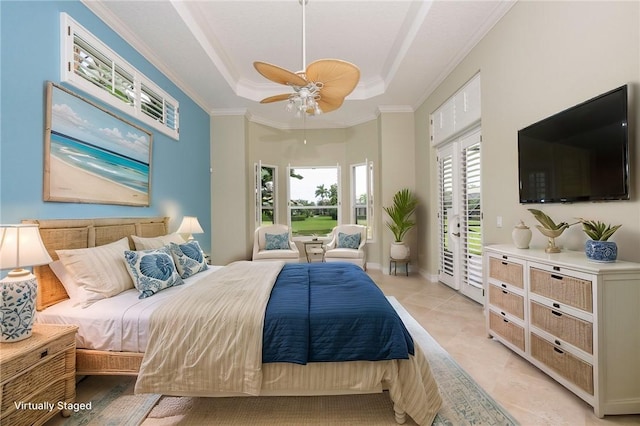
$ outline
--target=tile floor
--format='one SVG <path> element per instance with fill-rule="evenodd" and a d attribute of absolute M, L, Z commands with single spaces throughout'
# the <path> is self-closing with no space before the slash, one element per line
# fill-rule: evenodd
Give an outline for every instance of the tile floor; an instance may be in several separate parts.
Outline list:
<path fill-rule="evenodd" d="M 524 426 L 640 425 L 640 415 L 626 416 L 607 416 L 602 419 L 597 418 L 589 405 L 532 365 L 499 343 L 487 337 L 482 306 L 461 295 L 441 283 L 430 282 L 417 274 L 392 276 L 383 274 L 381 270 L 370 270 L 369 274 L 387 295 L 396 297 L 411 314 L 457 361 L 492 397 L 504 407 Z M 96 390 L 86 388 L 81 381 L 77 388 L 78 400 L 83 400 Z M 63 425 L 62 417 L 56 416 L 46 426 Z M 113 386 L 114 376 L 106 382 L 108 386 Z"/>
<path fill-rule="evenodd" d="M 387 295 L 396 297 L 411 314 L 456 360 L 489 394 L 512 414 L 523 426 L 562 425 L 640 425 L 640 415 L 626 416 L 610 416 L 600 419 L 594 415 L 592 407 L 525 360 L 498 342 L 487 337 L 482 306 L 461 295 L 444 284 L 431 282 L 414 273 L 408 277 L 384 275 L 380 271 L 373 270 L 368 273 Z"/>

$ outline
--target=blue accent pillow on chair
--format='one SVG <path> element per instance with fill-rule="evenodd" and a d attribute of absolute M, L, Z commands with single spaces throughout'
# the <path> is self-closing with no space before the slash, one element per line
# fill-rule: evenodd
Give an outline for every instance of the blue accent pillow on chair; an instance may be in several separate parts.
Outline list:
<path fill-rule="evenodd" d="M 290 249 L 289 242 L 289 237 L 288 233 L 277 234 L 273 234 L 265 233 L 265 250 L 285 250 Z"/>
<path fill-rule="evenodd" d="M 352 234 L 348 234 L 340 232 L 338 234 L 338 241 L 337 248 L 341 248 L 358 249 L 361 241 L 361 233 Z"/>
<path fill-rule="evenodd" d="M 168 247 L 164 247 L 160 249 L 139 251 L 125 251 L 125 259 L 136 288 L 140 291 L 139 299 L 147 298 L 164 289 L 183 284 L 183 281 L 178 273 L 172 256 Z"/>

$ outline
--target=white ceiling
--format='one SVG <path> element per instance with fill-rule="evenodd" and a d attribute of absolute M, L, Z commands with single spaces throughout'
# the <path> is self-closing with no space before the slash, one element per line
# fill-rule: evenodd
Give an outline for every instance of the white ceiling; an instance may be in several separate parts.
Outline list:
<path fill-rule="evenodd" d="M 284 129 L 302 128 L 302 120 L 285 111 L 285 102 L 259 104 L 260 100 L 268 96 L 292 92 L 291 88 L 268 81 L 253 68 L 254 60 L 268 62 L 295 72 L 302 69 L 302 7 L 298 0 L 231 0 L 187 1 L 183 0 L 141 1 L 84 0 L 84 4 L 118 33 L 205 110 L 212 114 L 246 114 L 253 121 Z M 515 0 L 424 1 L 420 0 L 308 0 L 306 7 L 306 64 L 318 59 L 335 58 L 352 62 L 361 69 L 360 83 L 338 110 L 306 119 L 306 128 L 337 128 L 350 126 L 374 119 L 382 111 L 414 111 L 446 76 L 509 9 Z"/>

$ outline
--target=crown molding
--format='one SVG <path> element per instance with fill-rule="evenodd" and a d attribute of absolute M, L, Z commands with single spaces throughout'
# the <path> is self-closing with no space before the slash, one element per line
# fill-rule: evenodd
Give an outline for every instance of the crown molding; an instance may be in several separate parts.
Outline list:
<path fill-rule="evenodd" d="M 377 108 L 379 114 L 386 113 L 412 113 L 416 111 L 410 106 L 406 105 L 405 105 L 379 105 Z"/>
<path fill-rule="evenodd" d="M 127 43 L 135 49 L 138 54 L 139 54 L 156 68 L 201 108 L 205 111 L 209 109 L 208 103 L 199 96 L 197 92 L 191 89 L 190 85 L 185 83 L 161 60 L 157 56 L 153 51 L 123 24 L 122 21 L 101 3 L 89 0 L 79 0 L 85 6 L 99 19 Z"/>

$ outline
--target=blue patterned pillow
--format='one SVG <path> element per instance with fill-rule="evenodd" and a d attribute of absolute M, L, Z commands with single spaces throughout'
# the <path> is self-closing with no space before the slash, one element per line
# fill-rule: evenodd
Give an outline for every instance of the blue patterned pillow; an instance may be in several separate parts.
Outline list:
<path fill-rule="evenodd" d="M 181 278 L 185 279 L 207 269 L 208 266 L 203 252 L 197 241 L 193 240 L 183 244 L 170 243 L 169 247 L 176 265 L 177 270 Z"/>
<path fill-rule="evenodd" d="M 277 234 L 273 234 L 265 233 L 265 243 L 266 241 L 265 248 L 267 250 L 277 250 L 290 249 L 289 242 L 289 237 L 288 233 Z"/>
<path fill-rule="evenodd" d="M 183 281 L 177 272 L 175 263 L 168 247 L 164 247 L 159 249 L 139 251 L 125 251 L 125 258 L 126 262 L 129 267 L 129 272 L 134 282 L 135 286 L 140 292 L 139 299 L 147 298 L 164 289 L 183 284 Z"/>
<path fill-rule="evenodd" d="M 358 249 L 361 241 L 361 233 L 351 234 L 347 234 L 340 232 L 338 234 L 338 241 L 337 248 L 343 248 Z"/>

